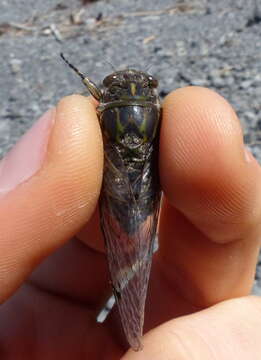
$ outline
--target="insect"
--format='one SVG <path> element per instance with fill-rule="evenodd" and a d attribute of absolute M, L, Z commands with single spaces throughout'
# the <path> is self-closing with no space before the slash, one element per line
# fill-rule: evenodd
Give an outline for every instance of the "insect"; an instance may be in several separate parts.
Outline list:
<path fill-rule="evenodd" d="M 115 72 L 103 79 L 104 90 L 100 89 L 61 55 L 64 61 L 79 75 L 93 97 L 99 101 L 97 111 L 103 136 L 104 148 L 104 167 L 103 182 L 99 202 L 101 221 L 101 227 L 105 242 L 113 292 L 118 306 L 122 325 L 127 339 L 131 347 L 137 351 L 142 348 L 141 341 L 144 319 L 144 310 L 154 244 L 156 235 L 161 195 L 158 174 L 158 144 L 161 114 L 159 97 L 157 93 L 158 81 L 147 73 L 130 69 Z"/>

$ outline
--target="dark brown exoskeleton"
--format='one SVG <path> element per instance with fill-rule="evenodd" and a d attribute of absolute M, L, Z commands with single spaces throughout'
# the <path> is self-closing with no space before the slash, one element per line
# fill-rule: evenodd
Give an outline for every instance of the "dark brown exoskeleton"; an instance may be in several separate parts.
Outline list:
<path fill-rule="evenodd" d="M 104 235 L 113 291 L 117 302 L 123 328 L 129 343 L 134 350 L 140 350 L 144 318 L 144 310 L 149 277 L 155 237 L 157 228 L 160 200 L 160 189 L 158 175 L 158 143 L 160 119 L 160 103 L 156 88 L 158 84 L 157 80 L 147 73 L 130 69 L 114 72 L 103 80 L 105 90 L 101 90 L 65 59 L 62 54 L 63 59 L 80 77 L 90 92 L 99 102 L 97 110 L 102 131 L 104 144 L 104 168 L 103 183 L 100 198 L 101 227 Z"/>

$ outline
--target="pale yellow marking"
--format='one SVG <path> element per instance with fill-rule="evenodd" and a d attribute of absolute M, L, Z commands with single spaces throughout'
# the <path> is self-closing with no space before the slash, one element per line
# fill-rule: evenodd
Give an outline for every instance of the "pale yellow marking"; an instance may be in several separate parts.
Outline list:
<path fill-rule="evenodd" d="M 135 96 L 136 92 L 136 84 L 135 83 L 131 83 L 130 86 L 130 88 L 132 96 Z"/>

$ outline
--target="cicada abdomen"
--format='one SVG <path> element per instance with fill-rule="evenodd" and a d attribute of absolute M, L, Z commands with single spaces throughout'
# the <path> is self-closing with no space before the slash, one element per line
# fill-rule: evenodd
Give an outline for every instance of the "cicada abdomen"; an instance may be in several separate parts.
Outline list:
<path fill-rule="evenodd" d="M 104 170 L 103 183 L 99 201 L 101 220 L 101 225 L 107 250 L 107 256 L 113 290 L 119 310 L 121 321 L 127 339 L 133 350 L 140 350 L 144 319 L 144 309 L 158 220 L 160 201 L 160 190 L 158 172 L 158 140 L 160 117 L 160 105 L 157 90 L 157 80 L 146 73 L 130 69 L 116 72 L 106 77 L 103 82 L 106 90 L 102 91 L 86 78 L 75 68 L 69 64 L 81 77 L 91 93 L 100 103 L 97 109 L 103 136 L 104 146 Z"/>

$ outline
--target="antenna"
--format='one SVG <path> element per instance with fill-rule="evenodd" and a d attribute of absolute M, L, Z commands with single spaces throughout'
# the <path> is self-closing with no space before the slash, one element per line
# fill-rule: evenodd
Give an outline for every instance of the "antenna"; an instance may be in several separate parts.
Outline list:
<path fill-rule="evenodd" d="M 73 65 L 64 57 L 63 53 L 60 53 L 60 55 L 63 60 L 77 75 L 81 77 L 82 81 L 89 91 L 94 98 L 99 101 L 101 99 L 102 95 L 102 93 L 100 89 L 90 80 Z"/>

